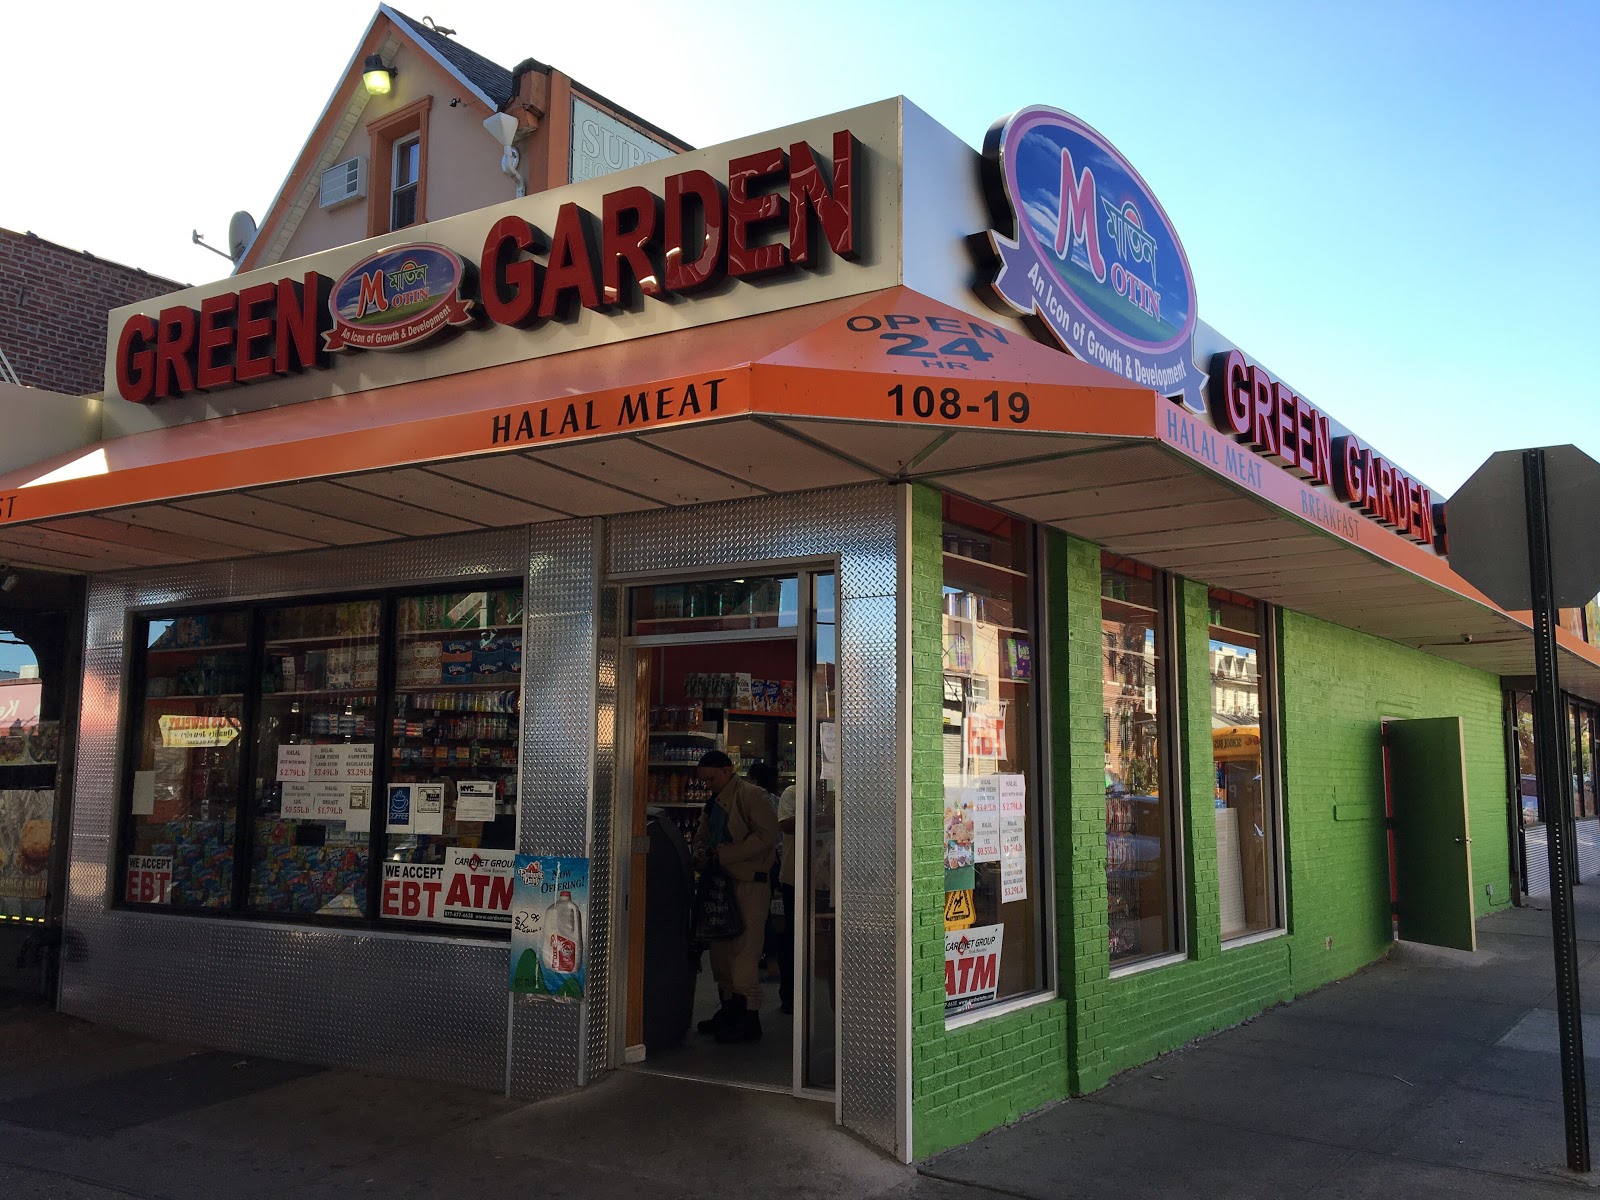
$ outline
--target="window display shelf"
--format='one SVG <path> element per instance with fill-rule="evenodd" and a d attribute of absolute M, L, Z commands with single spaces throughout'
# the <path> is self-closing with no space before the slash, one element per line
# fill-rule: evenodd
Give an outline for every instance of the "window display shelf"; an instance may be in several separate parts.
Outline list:
<path fill-rule="evenodd" d="M 957 671 L 947 667 L 942 671 L 945 677 L 972 680 L 982 679 L 1003 683 L 1029 685 L 1034 681 L 1029 677 L 1018 677 L 1003 675 L 991 675 Z"/>
<path fill-rule="evenodd" d="M 719 740 L 719 734 L 699 730 L 650 729 L 647 734 L 652 737 L 665 736 L 690 737 L 713 741 Z"/>
<path fill-rule="evenodd" d="M 950 552 L 945 552 L 943 556 L 946 561 L 970 566 L 1007 576 L 1025 580 L 1029 578 L 1028 573 L 995 563 Z"/>
<path fill-rule="evenodd" d="M 201 644 L 182 646 L 155 646 L 149 647 L 147 653 L 151 655 L 180 654 L 189 654 L 228 650 L 242 650 L 246 648 L 246 644 L 242 642 L 232 642 L 228 643 Z"/>
<path fill-rule="evenodd" d="M 704 625 L 713 623 L 744 622 L 771 619 L 778 619 L 791 614 L 774 610 L 765 610 L 756 612 L 735 612 L 717 615 L 642 617 L 636 619 L 635 624 L 639 627 L 658 625 Z"/>
<path fill-rule="evenodd" d="M 346 633 L 339 634 L 292 636 L 283 636 L 267 638 L 263 644 L 268 649 L 281 646 L 296 646 L 325 645 L 347 643 L 377 643 L 381 635 L 374 633 Z"/>
<path fill-rule="evenodd" d="M 244 694 L 237 692 L 227 693 L 176 693 L 165 695 L 146 695 L 147 701 L 161 702 L 176 701 L 219 700 L 244 699 Z"/>
<path fill-rule="evenodd" d="M 471 634 L 520 632 L 523 628 L 521 621 L 513 624 L 470 626 L 452 628 L 400 629 L 397 636 L 401 642 L 428 637 L 457 638 Z"/>
<path fill-rule="evenodd" d="M 708 708 L 708 711 L 721 711 L 725 717 L 736 718 L 773 718 L 791 720 L 795 718 L 794 710 L 778 711 L 765 711 L 750 709 L 727 708 L 729 709 Z"/>
<path fill-rule="evenodd" d="M 652 768 L 665 768 L 696 769 L 698 764 L 694 761 L 655 760 L 649 759 L 646 765 Z"/>
<path fill-rule="evenodd" d="M 444 692 L 457 693 L 473 691 L 513 691 L 520 692 L 520 681 L 451 683 L 441 682 L 410 684 L 396 684 L 394 688 L 396 693 L 403 694 L 434 692 Z"/>
<path fill-rule="evenodd" d="M 376 707 L 378 702 L 371 685 L 346 689 L 332 688 L 297 690 L 284 690 L 261 693 L 259 698 L 264 702 L 279 699 L 295 699 L 307 697 L 338 697 L 348 705 L 348 698 L 354 696 L 362 697 L 364 701 L 361 707 Z"/>

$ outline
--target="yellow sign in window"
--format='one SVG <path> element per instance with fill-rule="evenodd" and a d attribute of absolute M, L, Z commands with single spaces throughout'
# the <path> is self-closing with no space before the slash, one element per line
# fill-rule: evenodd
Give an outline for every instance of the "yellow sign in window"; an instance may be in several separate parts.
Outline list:
<path fill-rule="evenodd" d="M 946 931 L 950 932 L 971 927 L 974 923 L 973 891 L 968 889 L 947 892 L 944 918 Z"/>

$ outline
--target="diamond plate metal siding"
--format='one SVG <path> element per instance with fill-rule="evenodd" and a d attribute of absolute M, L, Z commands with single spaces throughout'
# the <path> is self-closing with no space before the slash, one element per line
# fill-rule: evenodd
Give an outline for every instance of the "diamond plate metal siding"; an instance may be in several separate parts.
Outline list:
<path fill-rule="evenodd" d="M 596 971 L 593 957 L 604 942 L 605 929 L 595 930 L 595 882 L 610 879 L 610 844 L 597 837 L 590 848 L 591 810 L 599 758 L 596 752 L 597 665 L 596 599 L 601 525 L 598 521 L 572 521 L 531 526 L 525 599 L 524 682 L 518 849 L 524 853 L 590 855 L 590 927 L 585 948 L 590 971 L 584 1005 L 564 1005 L 520 999 L 511 1006 L 510 1044 L 505 1073 L 508 1094 L 532 1099 L 580 1086 L 592 1059 L 585 1048 L 584 1021 L 603 1023 L 606 1009 L 604 955 Z"/>
<path fill-rule="evenodd" d="M 843 794 L 840 807 L 840 1117 L 845 1125 L 891 1153 L 904 1155 L 904 1065 L 901 1049 L 907 1015 L 898 995 L 902 942 L 909 935 L 900 922 L 899 843 L 908 833 L 908 797 L 903 794 L 899 673 L 901 493 L 894 486 L 871 486 L 737 501 L 685 510 L 646 512 L 613 518 L 608 527 L 605 568 L 613 576 L 792 560 L 837 559 L 839 566 L 839 692 Z"/>
<path fill-rule="evenodd" d="M 88 592 L 85 676 L 71 836 L 61 1007 L 71 1014 L 153 1036 L 249 1053 L 500 1089 L 505 1080 L 507 952 L 504 943 L 440 936 L 347 930 L 117 910 L 109 904 L 117 786 L 124 639 L 130 609 L 418 585 L 522 574 L 528 565 L 528 531 L 512 530 L 107 576 L 92 581 Z"/>
<path fill-rule="evenodd" d="M 610 987 L 610 940 L 613 894 L 613 871 L 617 710 L 621 591 L 613 586 L 600 589 L 597 613 L 596 706 L 593 811 L 590 851 L 592 863 L 605 863 L 605 870 L 591 870 L 587 980 L 589 995 L 586 1015 L 585 1046 L 588 1079 L 603 1071 L 608 1065 L 611 1019 L 615 994 Z"/>

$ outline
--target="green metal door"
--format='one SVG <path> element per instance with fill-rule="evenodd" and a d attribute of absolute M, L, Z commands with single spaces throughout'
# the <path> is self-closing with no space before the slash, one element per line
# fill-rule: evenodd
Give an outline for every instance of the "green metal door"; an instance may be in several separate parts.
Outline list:
<path fill-rule="evenodd" d="M 1462 718 L 1457 717 L 1385 721 L 1384 728 L 1394 832 L 1393 852 L 1399 936 L 1404 940 L 1475 951 L 1476 945 Z"/>

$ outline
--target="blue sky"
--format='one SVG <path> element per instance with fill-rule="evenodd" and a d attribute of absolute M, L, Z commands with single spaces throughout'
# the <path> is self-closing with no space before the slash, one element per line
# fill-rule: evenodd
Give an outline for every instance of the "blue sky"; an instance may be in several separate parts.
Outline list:
<path fill-rule="evenodd" d="M 1587 308 L 1600 267 L 1594 198 L 1600 191 L 1600 73 L 1590 58 L 1600 41 L 1600 3 L 1390 3 L 890 4 L 608 3 L 603 9 L 482 0 L 410 0 L 401 10 L 435 15 L 465 44 L 507 65 L 534 56 L 700 146 L 902 92 L 975 146 L 993 119 L 1038 102 L 1070 110 L 1106 135 L 1147 179 L 1175 225 L 1195 273 L 1199 313 L 1308 397 L 1433 486 L 1448 493 L 1493 449 L 1572 441 L 1600 457 L 1600 419 L 1586 375 L 1597 343 Z M 1 223 L 193 283 L 225 272 L 228 264 L 189 243 L 192 228 L 221 244 L 233 209 L 263 213 L 377 5 L 346 0 L 226 5 L 180 1 L 150 6 L 29 5 L 7 15 L 7 42 L 18 48 L 0 82 Z"/>

